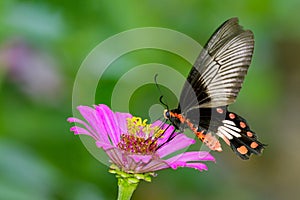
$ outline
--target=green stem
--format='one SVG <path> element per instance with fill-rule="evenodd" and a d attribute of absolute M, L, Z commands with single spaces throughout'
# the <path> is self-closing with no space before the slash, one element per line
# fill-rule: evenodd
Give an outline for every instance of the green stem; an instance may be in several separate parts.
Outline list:
<path fill-rule="evenodd" d="M 119 189 L 118 194 L 118 200 L 130 200 L 132 195 L 136 188 L 138 184 L 138 182 L 134 183 L 130 182 L 131 181 L 127 178 L 120 178 L 122 177 L 118 178 L 118 185 Z"/>
<path fill-rule="evenodd" d="M 142 173 L 126 172 L 123 171 L 119 169 L 119 167 L 113 164 L 110 167 L 110 168 L 109 172 L 116 175 L 116 177 L 118 180 L 118 185 L 119 189 L 118 196 L 118 200 L 130 200 L 133 193 L 137 187 L 137 186 L 141 179 L 147 182 L 151 182 L 151 177 L 155 175 L 153 172 Z"/>

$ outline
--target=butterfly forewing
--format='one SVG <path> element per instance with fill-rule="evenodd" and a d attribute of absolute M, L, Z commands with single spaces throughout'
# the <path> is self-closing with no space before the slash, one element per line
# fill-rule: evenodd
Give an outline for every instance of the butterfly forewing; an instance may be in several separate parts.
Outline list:
<path fill-rule="evenodd" d="M 225 22 L 213 35 L 203 49 L 189 74 L 186 82 L 183 88 L 180 99 L 180 105 L 182 112 L 196 108 L 225 106 L 234 102 L 239 92 L 251 61 L 254 45 L 254 39 L 252 31 L 242 29 L 236 17 Z"/>

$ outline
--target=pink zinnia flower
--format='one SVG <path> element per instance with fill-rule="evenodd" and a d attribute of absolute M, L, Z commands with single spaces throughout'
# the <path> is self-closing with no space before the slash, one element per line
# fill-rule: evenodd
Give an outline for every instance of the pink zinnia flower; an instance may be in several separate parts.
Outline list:
<path fill-rule="evenodd" d="M 140 118 L 134 117 L 128 113 L 113 112 L 105 105 L 101 104 L 93 108 L 86 106 L 78 106 L 78 109 L 83 117 L 85 118 L 86 122 L 76 118 L 68 118 L 68 121 L 77 123 L 82 126 L 73 126 L 70 130 L 77 134 L 84 134 L 92 137 L 98 147 L 103 149 L 109 157 L 111 164 L 119 170 L 127 173 L 140 174 L 158 171 L 162 169 L 184 167 L 194 168 L 201 171 L 207 170 L 207 166 L 201 161 L 214 161 L 214 158 L 207 152 L 196 151 L 180 153 L 173 155 L 174 152 L 185 148 L 196 142 L 182 133 L 173 133 L 175 127 L 165 124 L 158 120 L 152 124 L 148 124 Z M 173 134 L 172 139 L 168 138 Z"/>

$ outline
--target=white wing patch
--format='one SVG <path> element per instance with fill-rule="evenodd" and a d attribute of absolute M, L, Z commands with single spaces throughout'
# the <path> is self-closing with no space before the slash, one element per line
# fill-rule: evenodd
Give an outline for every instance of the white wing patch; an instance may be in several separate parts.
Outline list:
<path fill-rule="evenodd" d="M 229 120 L 224 120 L 221 122 L 225 125 L 219 127 L 218 129 L 217 136 L 218 134 L 221 138 L 222 137 L 221 135 L 225 136 L 226 138 L 230 140 L 234 137 L 238 138 L 242 136 L 239 134 L 241 131 L 242 130 L 237 127 L 236 126 L 234 122 Z"/>
<path fill-rule="evenodd" d="M 230 125 L 235 126 L 235 123 L 232 121 L 228 120 L 224 120 L 221 122 L 225 125 Z"/>

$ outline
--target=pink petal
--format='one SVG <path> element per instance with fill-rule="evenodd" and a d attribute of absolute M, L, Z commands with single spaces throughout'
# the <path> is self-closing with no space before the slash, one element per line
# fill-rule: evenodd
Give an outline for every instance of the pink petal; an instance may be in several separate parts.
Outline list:
<path fill-rule="evenodd" d="M 96 139 L 93 134 L 92 134 L 88 131 L 85 129 L 81 127 L 75 126 L 74 126 L 70 128 L 70 131 L 74 132 L 75 135 L 82 134 L 87 135 L 93 137 L 93 139 L 95 139 L 96 141 Z"/>
<path fill-rule="evenodd" d="M 108 135 L 103 125 L 104 122 L 97 116 L 96 112 L 93 108 L 86 106 L 78 106 L 77 108 L 80 112 L 81 114 L 87 121 L 95 131 L 97 134 L 97 138 L 102 141 L 108 143 L 110 142 L 107 136 Z"/>
<path fill-rule="evenodd" d="M 103 122 L 103 126 L 107 133 L 114 146 L 117 146 L 120 140 L 121 131 L 117 124 L 115 114 L 111 111 L 109 107 L 103 104 L 101 104 L 95 107 L 97 114 L 98 118 Z"/>
<path fill-rule="evenodd" d="M 207 166 L 205 164 L 201 163 L 187 163 L 185 166 L 185 167 L 192 168 L 199 170 L 199 171 L 208 170 Z"/>
<path fill-rule="evenodd" d="M 152 122 L 152 127 L 156 126 L 162 129 L 167 129 L 165 128 L 169 126 L 170 125 L 165 123 L 162 121 L 159 120 L 155 121 L 153 124 Z"/>
<path fill-rule="evenodd" d="M 191 152 L 185 152 L 181 154 L 175 156 L 166 160 L 166 162 L 170 163 L 179 161 L 186 162 L 203 161 L 215 161 L 215 159 L 209 152 L 201 151 L 195 151 Z"/>
<path fill-rule="evenodd" d="M 128 160 L 126 156 L 125 157 L 123 151 L 115 147 L 112 148 L 105 151 L 109 157 L 112 163 L 116 164 L 120 169 L 124 169 L 125 168 L 127 163 L 128 163 Z"/>
<path fill-rule="evenodd" d="M 195 140 L 189 138 L 183 134 L 177 134 L 172 140 L 165 144 L 160 148 L 159 148 L 157 152 L 160 157 L 162 158 L 176 151 L 184 148 L 190 146 L 190 145 L 195 143 Z"/>
<path fill-rule="evenodd" d="M 175 169 L 178 167 L 187 167 L 196 169 L 200 171 L 205 170 L 207 170 L 207 166 L 205 164 L 198 162 L 201 161 L 215 161 L 214 157 L 210 154 L 207 152 L 184 152 L 184 153 L 177 155 L 171 158 L 166 160 L 166 161 L 170 166 L 171 168 Z"/>
<path fill-rule="evenodd" d="M 127 133 L 127 120 L 128 118 L 132 118 L 132 115 L 128 113 L 124 113 L 116 112 L 115 115 L 117 122 L 118 125 L 121 130 L 122 133 Z"/>
<path fill-rule="evenodd" d="M 208 169 L 206 165 L 202 163 L 187 163 L 179 161 L 177 162 L 171 163 L 170 166 L 172 169 L 177 169 L 179 167 L 184 167 L 193 168 L 199 170 L 199 171 L 206 170 Z"/>
<path fill-rule="evenodd" d="M 82 125 L 86 128 L 89 133 L 90 134 L 86 134 L 86 135 L 90 135 L 91 136 L 96 140 L 101 139 L 98 136 L 90 126 L 83 121 L 79 119 L 71 117 L 66 120 L 69 122 L 74 123 L 78 123 Z M 81 134 L 79 133 L 77 133 L 73 132 L 76 134 Z M 81 133 L 83 134 L 84 134 L 86 133 Z M 73 131 L 72 129 L 71 131 Z M 81 132 L 83 132 L 82 130 Z"/>
<path fill-rule="evenodd" d="M 73 117 L 69 117 L 68 119 L 67 117 L 67 121 L 71 123 L 76 122 L 78 122 L 78 119 Z"/>
<path fill-rule="evenodd" d="M 110 158 L 112 162 L 113 163 L 117 165 L 121 169 L 125 171 L 132 171 L 136 173 L 139 173 L 154 172 L 162 169 L 169 168 L 169 165 L 164 161 L 160 159 L 156 159 L 149 155 L 148 156 L 138 155 L 129 155 L 125 152 L 117 148 L 114 147 L 106 151 L 107 154 Z"/>
<path fill-rule="evenodd" d="M 133 154 L 128 156 L 130 157 L 137 163 L 141 162 L 143 163 L 147 163 L 151 160 L 153 156 L 151 155 L 143 155 Z"/>
<path fill-rule="evenodd" d="M 96 146 L 99 148 L 101 148 L 106 151 L 107 150 L 112 149 L 110 148 L 114 148 L 115 147 L 110 144 L 101 142 L 102 141 L 96 141 Z"/>
<path fill-rule="evenodd" d="M 179 167 L 185 167 L 186 163 L 187 162 L 183 162 L 179 161 L 177 162 L 169 163 L 169 166 L 173 169 L 177 169 Z"/>
<path fill-rule="evenodd" d="M 153 172 L 163 169 L 171 167 L 167 164 L 167 163 L 160 159 L 153 159 L 152 157 L 151 161 L 146 164 L 144 163 L 140 163 L 135 169 L 136 172 L 138 173 Z"/>
<path fill-rule="evenodd" d="M 158 120 L 159 121 L 155 121 L 152 125 L 153 126 L 157 126 L 161 128 L 162 130 L 166 130 L 165 131 L 162 138 L 158 139 L 158 143 L 157 143 L 158 145 L 163 144 L 168 140 L 171 135 L 172 134 L 173 134 L 172 137 L 173 137 L 179 133 L 177 132 L 173 133 L 174 131 L 174 127 L 170 125 Z"/>

